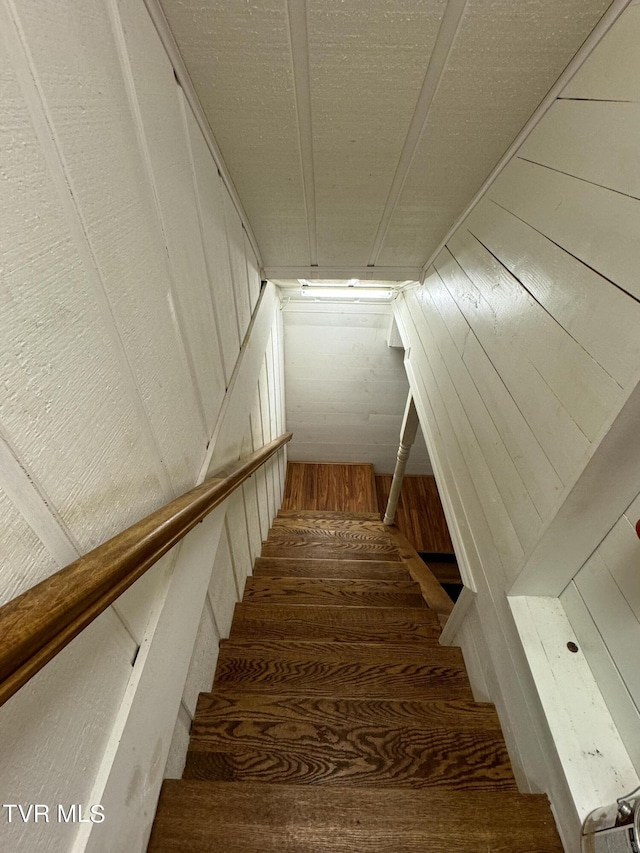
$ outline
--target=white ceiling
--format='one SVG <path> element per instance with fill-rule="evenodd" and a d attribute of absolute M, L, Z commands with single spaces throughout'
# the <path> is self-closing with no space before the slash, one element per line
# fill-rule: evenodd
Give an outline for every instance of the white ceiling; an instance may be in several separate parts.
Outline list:
<path fill-rule="evenodd" d="M 198 95 L 255 234 L 268 276 L 283 278 L 311 277 L 308 267 L 318 265 L 321 278 L 366 277 L 365 268 L 376 279 L 414 278 L 609 5 L 607 0 L 253 0 L 162 0 L 162 5 Z"/>

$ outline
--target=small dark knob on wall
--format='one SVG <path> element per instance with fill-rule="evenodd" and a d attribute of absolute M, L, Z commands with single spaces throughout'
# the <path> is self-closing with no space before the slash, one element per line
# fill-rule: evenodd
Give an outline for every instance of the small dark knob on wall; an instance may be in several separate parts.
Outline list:
<path fill-rule="evenodd" d="M 638 536 L 640 539 L 640 520 L 637 521 L 635 529 Z"/>

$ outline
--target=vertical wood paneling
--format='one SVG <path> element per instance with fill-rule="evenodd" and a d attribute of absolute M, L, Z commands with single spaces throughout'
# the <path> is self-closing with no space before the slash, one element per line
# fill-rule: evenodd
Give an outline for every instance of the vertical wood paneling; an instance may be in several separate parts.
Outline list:
<path fill-rule="evenodd" d="M 164 246 L 130 108 L 109 15 L 104 5 L 97 3 L 61 12 L 57 4 L 43 2 L 16 10 L 48 116 L 78 210 L 155 436 L 175 490 L 190 486 L 202 454 L 204 438 L 182 342 L 174 308 Z M 84 86 L 78 88 L 76 80 L 83 79 Z"/>
<path fill-rule="evenodd" d="M 183 773 L 186 760 L 186 755 L 189 741 L 192 718 L 181 702 L 173 734 L 165 771 L 165 778 L 180 779 Z"/>
<path fill-rule="evenodd" d="M 97 545 L 106 535 L 126 526 L 132 502 L 141 508 L 141 516 L 167 494 L 168 480 L 160 462 L 137 391 L 86 242 L 26 64 L 14 39 L 2 6 L 2 30 L 12 48 L 11 62 L 18 67 L 24 97 L 5 52 L 0 59 L 6 112 L 0 127 L 4 174 L 0 220 L 3 236 L 2 247 L 3 285 L 0 348 L 3 381 L 0 406 L 3 428 L 22 465 L 44 499 L 82 550 Z M 97 527 L 92 521 L 97 513 L 101 520 Z"/>
<path fill-rule="evenodd" d="M 126 0 L 96 0 L 63 8 L 45 0 L 26 6 L 3 0 L 0 4 L 0 72 L 6 109 L 0 122 L 0 140 L 4 152 L 0 215 L 3 286 L 0 337 L 2 447 L 10 453 L 13 467 L 0 466 L 0 511 L 7 524 L 0 539 L 5 564 L 1 600 L 12 597 L 78 553 L 89 549 L 195 482 L 239 353 L 240 344 L 260 295 L 260 272 L 238 217 L 143 6 Z M 183 545 L 184 565 L 169 554 L 2 709 L 3 751 L 2 787 L 21 802 L 100 802 L 119 817 L 109 827 L 108 841 L 90 826 L 13 826 L 9 845 L 18 849 L 122 849 L 142 849 L 181 690 L 195 643 L 171 758 L 179 765 L 190 708 L 213 673 L 218 634 L 225 636 L 240 589 L 269 521 L 266 473 L 262 472 L 265 509 L 261 513 L 258 475 L 237 492 L 222 536 L 222 515 L 199 527 Z M 264 433 L 279 428 L 275 360 L 282 357 L 274 334 L 266 352 Z M 279 499 L 279 463 L 273 463 L 271 510 Z M 242 393 L 243 397 L 258 394 L 258 384 Z M 236 415 L 248 425 L 249 410 Z"/>
<path fill-rule="evenodd" d="M 239 598 L 234 576 L 230 545 L 226 530 L 223 531 L 215 557 L 208 593 L 216 625 L 220 638 L 228 638 L 233 612 L 233 606 Z"/>
<path fill-rule="evenodd" d="M 243 594 L 246 577 L 252 573 L 252 563 L 247 522 L 242 490 L 236 490 L 227 501 L 227 513 L 226 520 L 231 552 L 238 589 L 239 597 Z"/>
<path fill-rule="evenodd" d="M 271 440 L 270 406 L 267 373 L 266 355 L 260 373 L 258 389 L 259 395 L 263 440 L 264 444 Z M 264 467 L 267 486 L 267 502 L 270 520 L 275 516 L 275 493 L 272 473 L 272 469 L 268 463 Z"/>
<path fill-rule="evenodd" d="M 202 236 L 212 297 L 217 319 L 217 325 L 227 386 L 239 352 L 240 346 L 227 239 L 224 205 L 224 189 L 214 163 L 190 108 L 183 98 L 183 113 L 190 143 L 193 172 L 197 196 Z"/>
<path fill-rule="evenodd" d="M 115 602 L 114 607 L 135 640 L 140 645 L 143 641 L 150 616 L 157 604 L 158 597 L 162 595 L 173 566 L 173 556 L 169 554 L 164 556 L 159 562 L 146 573 Z"/>
<path fill-rule="evenodd" d="M 0 593 L 0 604 L 4 604 L 35 584 L 39 580 L 48 576 L 59 568 L 55 560 L 47 550 L 4 491 L 0 487 L 0 513 L 3 520 L 2 531 L 0 535 L 0 551 L 4 568 Z"/>
<path fill-rule="evenodd" d="M 211 691 L 218 654 L 218 635 L 210 603 L 207 596 L 205 601 L 183 693 L 182 703 L 192 718 L 195 714 L 195 709 L 199 693 Z"/>
<path fill-rule="evenodd" d="M 172 274 L 172 289 L 179 311 L 184 342 L 195 377 L 208 435 L 212 433 L 215 420 L 221 406 L 225 383 L 220 360 L 214 314 L 202 243 L 191 170 L 191 162 L 185 133 L 180 96 L 168 58 L 144 7 L 130 0 L 119 0 L 118 7 L 126 53 L 123 61 L 132 78 L 131 83 L 140 121 Z"/>
<path fill-rule="evenodd" d="M 239 339 L 242 344 L 250 321 L 251 311 L 249 292 L 249 285 L 245 252 L 245 238 L 243 226 L 237 211 L 229 195 L 225 191 L 224 196 L 224 208 L 230 265 L 235 301 Z"/>
<path fill-rule="evenodd" d="M 264 466 L 256 472 L 255 477 L 261 535 L 262 540 L 266 539 L 270 525 L 271 519 L 269 515 L 267 487 Z M 262 428 L 259 393 L 257 388 L 250 419 L 251 430 L 252 434 L 253 447 L 254 451 L 264 444 Z"/>
<path fill-rule="evenodd" d="M 253 314 L 259 298 L 261 287 L 261 277 L 260 272 L 256 258 L 247 235 L 243 229 L 244 237 L 245 253 L 247 268 L 248 283 L 250 299 L 250 312 Z"/>
<path fill-rule="evenodd" d="M 0 787 L 12 797 L 7 801 L 30 803 L 90 803 L 91 787 L 129 679 L 136 645 L 112 611 L 107 610 L 42 670 L 0 710 L 0 730 L 4 735 L 2 744 L 3 758 L 0 774 Z M 3 822 L 2 843 L 6 850 L 41 850 L 47 853 L 71 849 L 78 826 L 71 824 Z"/>
<path fill-rule="evenodd" d="M 256 475 L 254 474 L 243 486 L 243 493 L 244 503 L 249 539 L 249 545 L 251 561 L 251 571 L 255 563 L 255 559 L 260 555 L 262 538 L 261 533 L 258 501 Z"/>

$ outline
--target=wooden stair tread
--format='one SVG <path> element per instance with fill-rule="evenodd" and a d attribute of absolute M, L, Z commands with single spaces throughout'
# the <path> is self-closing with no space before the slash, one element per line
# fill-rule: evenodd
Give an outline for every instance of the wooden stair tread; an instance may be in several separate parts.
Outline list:
<path fill-rule="evenodd" d="M 439 646 L 440 623 L 451 606 L 436 580 L 402 536 L 390 534 L 376 513 L 284 510 L 279 513 L 234 614 L 229 640 L 221 641 L 213 692 L 199 696 L 183 780 L 165 782 L 149 848 L 150 853 L 213 853 L 370 853 L 482 853 L 563 853 L 546 798 L 518 793 L 494 706 L 474 702 L 460 649 Z M 317 506 L 332 505 L 319 485 L 312 496 L 309 483 L 299 477 L 298 489 L 307 489 Z M 331 466 L 317 466 L 333 490 Z M 348 472 L 364 482 L 366 472 Z M 347 494 L 345 507 L 358 496 Z"/>
<path fill-rule="evenodd" d="M 469 790 L 515 790 L 515 784 L 495 708 L 467 700 L 371 700 L 304 696 L 296 694 L 269 695 L 225 692 L 200 695 L 194 719 L 184 777 L 198 778 L 333 785 L 398 785 L 410 787 L 452 787 Z"/>
<path fill-rule="evenodd" d="M 267 605 L 242 602 L 236 605 L 229 638 L 248 639 L 259 637 L 266 639 L 318 639 L 357 642 L 424 642 L 436 645 L 440 630 L 437 614 L 427 608 L 361 607 L 346 606 L 342 607 L 290 605 Z"/>
<path fill-rule="evenodd" d="M 390 647 L 379 644 L 349 643 L 332 643 L 313 641 L 224 640 L 220 646 L 214 689 L 271 692 L 300 692 L 309 694 L 375 698 L 432 698 L 446 696 L 452 698 L 472 698 L 460 649 L 451 647 L 427 647 L 420 645 L 397 644 Z"/>
<path fill-rule="evenodd" d="M 351 541 L 376 544 L 387 544 L 390 540 L 388 532 L 383 529 L 378 531 L 370 530 L 343 529 L 334 527 L 318 528 L 298 525 L 294 527 L 272 527 L 269 532 L 267 542 L 280 542 L 285 544 L 291 541 L 306 540 L 313 542 L 318 540 L 333 544 Z"/>
<path fill-rule="evenodd" d="M 378 516 L 377 520 L 351 517 L 325 518 L 312 518 L 301 516 L 279 516 L 274 519 L 271 531 L 292 531 L 297 530 L 301 532 L 308 531 L 312 532 L 325 530 L 329 531 L 358 532 L 371 533 L 375 535 L 381 535 L 386 531 L 386 527 Z"/>
<path fill-rule="evenodd" d="M 425 607 L 420 586 L 412 580 L 383 580 L 327 579 L 289 578 L 285 577 L 255 578 L 247 578 L 244 592 L 243 601 L 269 604 L 332 605 L 419 607 Z"/>
<path fill-rule="evenodd" d="M 288 557 L 325 558 L 342 558 L 354 560 L 380 560 L 396 562 L 401 560 L 397 548 L 389 539 L 378 542 L 354 540 L 346 540 L 332 541 L 326 538 L 320 538 L 314 539 L 301 537 L 282 541 L 268 541 L 263 543 L 262 555 L 266 557 Z"/>
<path fill-rule="evenodd" d="M 149 853 L 210 853 L 215 850 L 231 853 L 398 853 L 450 853 L 454 850 L 471 853 L 563 853 L 546 799 L 543 795 L 524 795 L 513 792 L 467 792 L 381 788 L 339 788 L 312 786 L 165 780 L 156 821 L 148 849 Z"/>
<path fill-rule="evenodd" d="M 254 576 L 258 577 L 267 576 L 296 576 L 303 577 L 379 579 L 399 580 L 411 578 L 403 563 L 398 562 L 382 561 L 330 559 L 315 559 L 276 557 L 260 557 L 255 560 Z"/>
<path fill-rule="evenodd" d="M 305 519 L 344 519 L 361 520 L 380 521 L 381 517 L 379 512 L 351 512 L 331 510 L 309 510 L 287 509 L 280 509 L 277 514 L 277 518 L 292 518 L 299 517 Z"/>
<path fill-rule="evenodd" d="M 346 733 L 354 729 L 368 728 L 380 732 L 452 729 L 457 732 L 501 732 L 499 720 L 494 706 L 489 703 L 480 703 L 468 698 L 444 699 L 389 699 L 329 696 L 322 697 L 293 693 L 254 693 L 235 690 L 221 692 L 215 691 L 199 694 L 192 730 L 192 738 L 202 744 L 220 738 L 230 743 L 245 736 L 263 737 L 266 728 L 291 723 L 300 723 L 299 731 L 288 725 L 272 733 L 276 741 L 282 738 L 303 741 L 316 738 L 315 730 L 330 727 L 347 739 Z M 240 730 L 235 732 L 232 726 L 240 722 Z"/>

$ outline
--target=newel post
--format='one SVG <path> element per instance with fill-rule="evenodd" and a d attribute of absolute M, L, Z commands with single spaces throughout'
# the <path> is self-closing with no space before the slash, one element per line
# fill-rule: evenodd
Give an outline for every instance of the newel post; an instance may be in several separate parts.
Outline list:
<path fill-rule="evenodd" d="M 412 395 L 409 392 L 400 435 L 400 442 L 394 474 L 384 518 L 384 524 L 393 525 L 407 461 L 409 457 L 411 448 L 415 439 L 419 422 Z"/>

